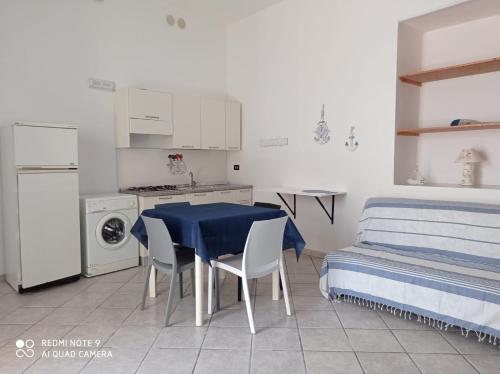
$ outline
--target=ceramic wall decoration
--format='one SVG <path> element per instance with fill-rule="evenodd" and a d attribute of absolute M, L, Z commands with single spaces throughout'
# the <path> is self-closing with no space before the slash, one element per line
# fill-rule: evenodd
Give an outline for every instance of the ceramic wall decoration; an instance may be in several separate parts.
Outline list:
<path fill-rule="evenodd" d="M 326 144 L 330 139 L 330 130 L 327 125 L 327 121 L 325 121 L 324 116 L 324 104 L 323 104 L 321 112 L 321 120 L 317 123 L 317 127 L 315 131 L 313 132 L 317 135 L 314 138 L 315 142 L 319 144 Z"/>
<path fill-rule="evenodd" d="M 354 151 L 358 148 L 359 144 L 354 134 L 355 126 L 351 126 L 350 129 L 350 134 L 345 143 L 345 145 L 349 151 L 353 152 Z"/>
<path fill-rule="evenodd" d="M 463 167 L 462 172 L 462 186 L 473 186 L 475 181 L 474 180 L 474 165 L 481 162 L 481 157 L 479 153 L 474 149 L 463 149 L 459 154 L 454 163 L 462 163 Z"/>

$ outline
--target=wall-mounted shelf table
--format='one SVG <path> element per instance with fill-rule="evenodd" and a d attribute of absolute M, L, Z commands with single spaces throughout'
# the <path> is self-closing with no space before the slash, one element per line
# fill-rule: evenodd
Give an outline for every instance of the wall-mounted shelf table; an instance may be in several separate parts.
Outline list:
<path fill-rule="evenodd" d="M 335 196 L 340 195 L 345 195 L 347 192 L 340 191 L 336 191 L 317 189 L 311 189 L 292 187 L 272 187 L 270 188 L 258 189 L 258 191 L 263 192 L 272 192 L 277 194 L 277 195 L 289 210 L 292 214 L 295 219 L 297 215 L 297 211 L 296 200 L 297 195 L 302 196 L 312 197 L 316 200 L 328 217 L 332 225 L 334 222 Z M 322 197 L 331 197 L 331 209 L 329 212 L 321 200 Z M 293 195 L 293 207 L 286 201 L 283 195 Z"/>

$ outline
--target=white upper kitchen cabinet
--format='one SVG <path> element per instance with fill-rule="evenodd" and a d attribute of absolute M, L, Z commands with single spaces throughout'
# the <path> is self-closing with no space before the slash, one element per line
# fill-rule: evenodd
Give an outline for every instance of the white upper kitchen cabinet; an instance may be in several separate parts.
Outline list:
<path fill-rule="evenodd" d="M 136 88 L 126 88 L 115 91 L 115 117 L 116 139 L 118 148 L 136 147 L 143 147 L 162 148 L 161 143 L 165 141 L 165 137 L 152 137 L 157 135 L 170 136 L 173 134 L 173 103 L 172 95 L 168 93 Z"/>
<path fill-rule="evenodd" d="M 201 105 L 201 149 L 222 150 L 226 149 L 226 108 L 225 101 L 215 99 L 203 98 Z"/>
<path fill-rule="evenodd" d="M 241 104 L 237 102 L 226 102 L 226 108 L 225 106 L 226 114 L 225 118 L 226 144 L 226 150 L 240 150 L 241 146 Z"/>
<path fill-rule="evenodd" d="M 183 149 L 198 149 L 201 147 L 200 124 L 201 99 L 199 96 L 181 95 L 175 94 L 173 100 L 174 133 L 173 137 L 172 148 Z"/>

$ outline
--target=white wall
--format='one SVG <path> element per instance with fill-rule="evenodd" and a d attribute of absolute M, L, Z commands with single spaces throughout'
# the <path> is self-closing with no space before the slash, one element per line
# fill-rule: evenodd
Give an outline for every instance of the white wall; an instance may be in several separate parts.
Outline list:
<path fill-rule="evenodd" d="M 331 0 L 287 0 L 230 26 L 227 38 L 227 85 L 229 94 L 243 103 L 243 151 L 228 155 L 228 175 L 231 182 L 247 182 L 262 187 L 284 184 L 338 188 L 345 188 L 348 192 L 347 197 L 338 199 L 335 226 L 331 226 L 323 212 L 313 199 L 298 198 L 298 226 L 310 248 L 324 251 L 350 244 L 355 239 L 356 223 L 365 200 L 370 196 L 383 195 L 490 202 L 500 202 L 500 191 L 467 190 L 442 188 L 397 186 L 393 185 L 397 36 L 397 22 L 458 2 L 447 0 L 428 0 L 424 1 L 404 0 L 353 1 Z M 313 134 L 323 102 L 325 104 L 328 123 L 333 132 L 333 141 L 323 146 L 314 144 Z M 289 146 L 280 148 L 259 148 L 258 138 L 276 135 L 289 137 Z M 351 124 L 356 126 L 360 144 L 359 149 L 353 153 L 348 152 L 343 145 Z M 256 192 L 254 198 L 278 200 L 271 195 Z M 232 164 L 241 164 L 241 171 L 232 171 Z"/>
<path fill-rule="evenodd" d="M 500 117 L 500 73 L 491 73 L 423 84 L 421 88 L 419 122 L 419 126 L 445 125 L 455 118 L 469 118 L 487 122 L 497 122 Z M 418 163 L 428 180 L 441 183 L 460 183 L 462 165 L 453 163 L 462 148 L 474 148 L 480 151 L 487 159 L 479 166 L 476 180 L 479 184 L 500 186 L 500 130 L 456 133 L 431 136 L 420 136 L 418 143 Z M 424 33 L 422 47 L 422 65 L 424 69 L 456 64 L 500 56 L 500 15 Z"/>
<path fill-rule="evenodd" d="M 126 155 L 117 159 L 114 142 L 112 93 L 89 89 L 87 79 L 93 77 L 115 81 L 118 87 L 131 85 L 149 88 L 221 95 L 225 94 L 225 26 L 219 19 L 191 14 L 170 6 L 167 0 L 107 0 L 103 1 L 85 0 L 74 1 L 60 0 L 1 0 L 0 5 L 0 127 L 16 120 L 28 120 L 70 122 L 79 126 L 80 188 L 82 193 L 115 191 L 117 187 L 117 170 L 125 170 L 127 162 L 142 165 L 141 176 L 148 180 L 159 180 L 157 171 L 152 166 L 167 162 L 167 151 L 124 151 Z M 202 165 L 195 164 L 201 159 L 211 165 L 216 175 L 225 175 L 225 155 L 208 152 L 202 157 L 195 157 L 190 166 L 197 169 Z M 183 31 L 166 25 L 165 16 L 169 13 L 186 18 L 187 28 Z M 3 273 L 3 252 L 0 239 L 0 274 Z M 129 173 L 124 179 L 132 181 Z M 168 178 L 162 178 L 161 182 L 168 182 Z"/>

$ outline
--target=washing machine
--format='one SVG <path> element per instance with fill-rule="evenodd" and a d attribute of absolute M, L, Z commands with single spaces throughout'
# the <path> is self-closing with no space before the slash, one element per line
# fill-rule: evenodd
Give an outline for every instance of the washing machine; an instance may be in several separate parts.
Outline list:
<path fill-rule="evenodd" d="M 138 217 L 137 199 L 135 195 L 115 193 L 115 194 L 86 195 L 80 197 L 80 202 L 82 253 L 82 275 L 89 277 L 137 266 L 139 262 L 139 243 L 129 232 Z"/>

